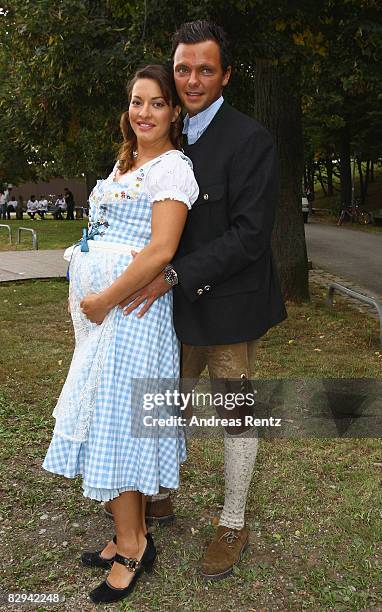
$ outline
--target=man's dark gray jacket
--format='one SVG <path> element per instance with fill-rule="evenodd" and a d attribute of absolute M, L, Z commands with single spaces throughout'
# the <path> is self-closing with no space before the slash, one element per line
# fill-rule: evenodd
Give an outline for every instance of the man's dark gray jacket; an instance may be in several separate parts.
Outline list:
<path fill-rule="evenodd" d="M 207 129 L 193 145 L 184 145 L 185 154 L 191 158 L 200 193 L 189 214 L 173 265 L 179 277 L 179 285 L 174 288 L 174 322 L 177 335 L 183 343 L 194 345 L 209 345 L 239 343 L 259 338 L 270 328 L 287 317 L 271 250 L 271 235 L 275 217 L 279 186 L 277 156 L 273 140 L 269 132 L 256 121 L 232 108 L 228 103 L 224 102 Z"/>

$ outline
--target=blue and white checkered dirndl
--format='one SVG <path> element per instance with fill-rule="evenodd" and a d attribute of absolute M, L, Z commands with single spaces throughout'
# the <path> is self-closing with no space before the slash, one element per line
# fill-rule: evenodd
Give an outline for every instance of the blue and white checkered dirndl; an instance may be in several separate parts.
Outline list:
<path fill-rule="evenodd" d="M 43 464 L 45 470 L 71 478 L 82 474 L 84 496 L 101 501 L 107 501 L 116 497 L 123 491 L 139 491 L 147 495 L 158 493 L 160 487 L 177 488 L 179 484 L 179 465 L 186 457 L 185 437 L 181 428 L 177 429 L 175 435 L 136 437 L 131 432 L 133 404 L 132 379 L 178 379 L 180 346 L 173 327 L 171 291 L 156 301 L 142 318 L 137 318 L 135 312 L 125 317 L 118 306 L 112 310 L 101 325 L 92 324 L 83 314 L 79 306 L 81 300 L 86 294 L 99 292 L 120 276 L 132 260 L 130 247 L 140 250 L 150 241 L 152 204 L 144 188 L 144 173 L 141 169 L 136 175 L 129 175 L 122 184 L 109 178 L 98 182 L 90 197 L 89 234 L 94 237 L 88 241 L 89 251 L 75 247 L 71 256 L 69 297 L 76 344 L 69 372 L 54 412 L 56 423 L 52 439 Z"/>

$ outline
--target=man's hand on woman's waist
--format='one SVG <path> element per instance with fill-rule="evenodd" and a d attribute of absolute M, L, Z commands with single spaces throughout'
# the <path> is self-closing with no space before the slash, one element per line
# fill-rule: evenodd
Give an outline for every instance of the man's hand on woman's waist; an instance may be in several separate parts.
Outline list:
<path fill-rule="evenodd" d="M 123 300 L 119 305 L 119 307 L 124 309 L 124 315 L 127 316 L 144 303 L 143 307 L 135 314 L 138 318 L 142 317 L 149 309 L 156 299 L 164 295 L 171 288 L 168 282 L 165 280 L 163 271 L 160 274 L 144 287 L 135 292 Z M 138 254 L 133 251 L 132 254 L 134 257 Z"/>

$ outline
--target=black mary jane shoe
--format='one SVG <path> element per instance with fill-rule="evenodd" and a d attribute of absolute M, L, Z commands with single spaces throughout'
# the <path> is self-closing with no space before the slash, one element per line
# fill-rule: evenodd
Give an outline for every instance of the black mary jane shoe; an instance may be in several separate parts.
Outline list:
<path fill-rule="evenodd" d="M 153 566 L 157 553 L 153 538 L 151 533 L 147 532 L 146 535 L 147 545 L 143 556 L 141 560 L 141 564 L 142 564 L 146 572 L 151 573 L 153 568 Z"/>
<path fill-rule="evenodd" d="M 107 559 L 101 556 L 101 551 L 94 551 L 96 552 L 84 551 L 81 556 L 81 561 L 84 566 L 89 567 L 96 567 L 106 569 L 110 569 L 114 561 L 114 557 Z M 117 541 L 117 538 L 118 537 L 114 536 L 113 541 L 116 545 Z"/>
<path fill-rule="evenodd" d="M 81 557 L 81 561 L 84 566 L 94 568 L 92 567 L 96 567 L 106 569 L 110 569 L 114 561 L 114 557 L 107 559 L 101 556 L 102 551 L 98 551 L 92 552 L 88 551 L 82 553 Z M 150 560 L 156 556 L 156 550 L 152 536 L 149 532 L 146 534 L 147 544 L 147 557 L 150 566 Z M 113 538 L 113 541 L 116 545 L 117 541 L 117 537 L 116 534 Z M 145 566 L 145 563 L 142 557 L 141 563 Z M 149 572 L 153 569 L 144 568 Z"/>
<path fill-rule="evenodd" d="M 156 549 L 151 534 L 146 534 L 147 544 L 143 555 L 140 561 L 135 558 L 127 558 L 117 553 L 114 558 L 114 562 L 124 565 L 130 572 L 134 572 L 134 576 L 129 585 L 125 588 L 118 588 L 111 586 L 107 579 L 92 591 L 89 594 L 90 599 L 96 604 L 104 604 L 117 602 L 129 596 L 133 591 L 139 578 L 143 573 L 152 571 L 156 556 Z"/>

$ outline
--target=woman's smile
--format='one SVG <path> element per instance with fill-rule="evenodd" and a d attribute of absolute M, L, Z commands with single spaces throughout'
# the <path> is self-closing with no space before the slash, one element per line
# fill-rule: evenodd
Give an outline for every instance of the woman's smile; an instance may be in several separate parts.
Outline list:
<path fill-rule="evenodd" d="M 143 131 L 148 131 L 155 127 L 155 124 L 151 122 L 149 122 L 139 121 L 138 119 L 137 124 L 138 128 Z"/>

